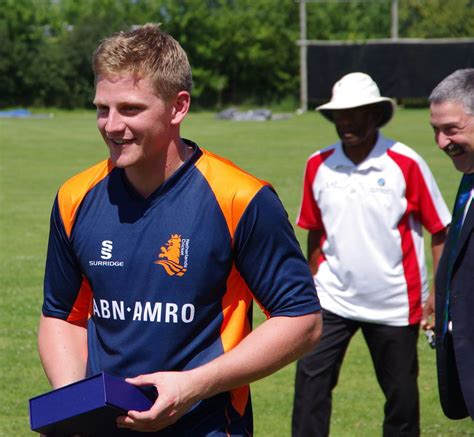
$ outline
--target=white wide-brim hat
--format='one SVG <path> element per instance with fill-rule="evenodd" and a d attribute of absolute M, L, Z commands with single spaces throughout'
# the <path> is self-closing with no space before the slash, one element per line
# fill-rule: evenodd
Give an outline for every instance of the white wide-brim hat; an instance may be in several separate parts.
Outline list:
<path fill-rule="evenodd" d="M 381 96 L 378 86 L 369 75 L 359 72 L 354 72 L 346 75 L 336 82 L 332 90 L 332 97 L 329 102 L 316 108 L 323 116 L 332 122 L 334 122 L 332 111 L 337 110 L 349 109 L 369 105 L 376 104 L 380 105 L 383 115 L 377 127 L 385 125 L 392 117 L 395 109 L 395 103 L 391 98 Z"/>

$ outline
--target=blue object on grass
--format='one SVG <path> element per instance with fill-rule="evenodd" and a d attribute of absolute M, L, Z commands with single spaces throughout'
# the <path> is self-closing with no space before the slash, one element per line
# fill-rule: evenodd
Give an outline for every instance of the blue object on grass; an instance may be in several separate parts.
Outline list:
<path fill-rule="evenodd" d="M 28 110 L 23 108 L 19 108 L 19 109 L 8 110 L 0 111 L 0 118 L 16 118 L 31 117 L 32 115 L 31 111 Z"/>

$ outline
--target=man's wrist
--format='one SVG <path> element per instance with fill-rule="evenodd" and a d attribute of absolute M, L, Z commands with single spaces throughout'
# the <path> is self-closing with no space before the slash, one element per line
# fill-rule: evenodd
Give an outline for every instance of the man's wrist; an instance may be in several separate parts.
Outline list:
<path fill-rule="evenodd" d="M 211 362 L 196 368 L 189 371 L 189 376 L 192 380 L 191 385 L 194 389 L 193 397 L 195 397 L 197 401 L 211 397 L 219 393 L 224 390 L 220 381 L 221 380 L 220 375 L 219 365 L 215 363 Z"/>

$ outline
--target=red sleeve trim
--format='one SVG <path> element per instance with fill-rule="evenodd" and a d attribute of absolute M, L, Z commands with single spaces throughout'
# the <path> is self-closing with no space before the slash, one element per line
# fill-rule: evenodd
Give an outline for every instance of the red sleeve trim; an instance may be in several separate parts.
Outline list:
<path fill-rule="evenodd" d="M 297 225 L 304 229 L 311 230 L 318 230 L 323 228 L 321 213 L 313 194 L 313 184 L 319 169 L 326 159 L 333 154 L 334 149 L 333 149 L 311 156 L 307 163 L 304 179 L 302 203 L 301 204 L 300 212 L 297 219 Z"/>
<path fill-rule="evenodd" d="M 386 154 L 396 163 L 403 173 L 406 185 L 406 192 L 405 196 L 407 200 L 407 206 L 406 215 L 413 214 L 416 219 L 432 234 L 436 233 L 446 228 L 439 214 L 430 191 L 426 182 L 425 177 L 420 167 L 416 161 L 392 150 L 388 150 Z"/>

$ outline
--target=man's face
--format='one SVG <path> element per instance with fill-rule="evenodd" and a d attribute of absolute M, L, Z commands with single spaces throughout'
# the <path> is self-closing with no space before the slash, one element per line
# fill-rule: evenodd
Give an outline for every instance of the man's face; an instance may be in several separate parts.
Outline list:
<path fill-rule="evenodd" d="M 430 105 L 431 117 L 430 121 L 435 133 L 435 139 L 438 145 L 452 160 L 456 169 L 464 173 L 474 173 L 474 115 L 467 114 L 462 103 L 447 102 L 439 104 L 434 104 Z"/>
<path fill-rule="evenodd" d="M 377 108 L 373 106 L 362 106 L 362 107 L 340 110 L 334 110 L 332 113 L 337 132 L 343 144 L 347 147 L 355 147 L 365 145 L 374 138 L 375 133 L 377 129 L 378 118 L 380 115 Z"/>
<path fill-rule="evenodd" d="M 147 162 L 161 158 L 170 141 L 172 112 L 171 106 L 166 104 L 155 92 L 151 82 L 146 78 L 138 79 L 130 75 L 125 74 L 120 76 L 98 77 L 94 102 L 97 108 L 97 120 L 98 128 L 109 150 L 112 163 L 119 168 L 139 167 Z"/>

